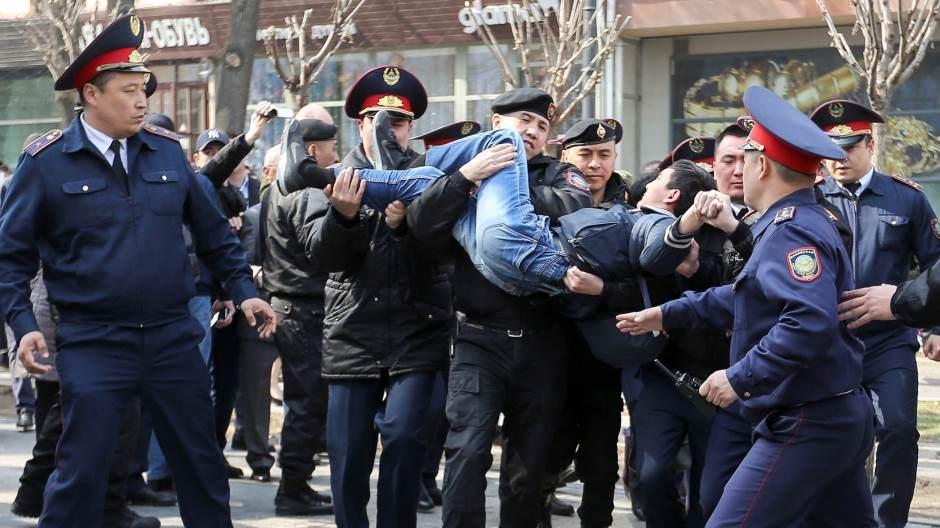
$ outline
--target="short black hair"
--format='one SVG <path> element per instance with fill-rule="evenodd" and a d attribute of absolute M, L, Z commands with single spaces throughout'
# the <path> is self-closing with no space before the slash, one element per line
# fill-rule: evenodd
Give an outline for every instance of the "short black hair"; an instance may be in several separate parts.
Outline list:
<path fill-rule="evenodd" d="M 680 190 L 680 200 L 674 213 L 676 216 L 680 216 L 693 205 L 695 197 L 699 192 L 715 189 L 714 180 L 706 170 L 690 160 L 679 160 L 669 167 L 674 171 L 666 188 Z"/>
<path fill-rule="evenodd" d="M 111 71 L 106 71 L 97 75 L 87 82 L 93 85 L 101 91 L 105 85 L 110 80 L 117 74 L 117 72 Z M 83 92 L 84 85 L 78 91 L 80 105 L 84 107 L 86 103 Z"/>
<path fill-rule="evenodd" d="M 724 138 L 728 137 L 732 137 L 745 138 L 749 136 L 748 132 L 744 128 L 739 125 L 735 123 L 727 127 L 720 133 L 716 136 L 715 145 L 716 150 Z"/>

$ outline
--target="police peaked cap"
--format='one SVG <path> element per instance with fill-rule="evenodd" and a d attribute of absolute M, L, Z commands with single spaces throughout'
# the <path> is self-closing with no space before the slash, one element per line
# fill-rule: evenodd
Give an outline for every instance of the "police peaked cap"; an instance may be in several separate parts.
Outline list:
<path fill-rule="evenodd" d="M 872 134 L 873 123 L 884 123 L 883 117 L 876 112 L 858 103 L 847 100 L 833 100 L 822 104 L 813 111 L 810 118 L 840 146 L 848 146 L 856 143 L 866 136 Z"/>
<path fill-rule="evenodd" d="M 683 141 L 674 148 L 673 151 L 662 160 L 659 165 L 660 170 L 665 169 L 677 161 L 685 159 L 694 162 L 709 171 L 713 170 L 712 165 L 714 157 L 716 142 L 715 138 L 705 137 L 692 137 Z"/>
<path fill-rule="evenodd" d="M 422 140 L 426 149 L 435 146 L 440 146 L 465 137 L 478 133 L 482 128 L 480 124 L 474 121 L 459 121 L 436 129 L 425 133 L 421 135 L 410 138 L 412 140 Z"/>
<path fill-rule="evenodd" d="M 425 113 L 428 103 L 426 91 L 418 79 L 410 72 L 397 66 L 388 65 L 375 68 L 364 73 L 352 87 L 347 95 L 344 108 L 347 116 L 356 120 L 366 114 L 384 110 L 400 117 L 411 119 L 418 119 Z"/>
<path fill-rule="evenodd" d="M 79 90 L 100 73 L 108 72 L 141 73 L 147 74 L 147 83 L 145 91 L 148 98 L 155 90 L 157 85 L 156 78 L 143 62 L 143 58 L 138 50 L 143 40 L 144 30 L 143 21 L 136 15 L 131 14 L 120 17 L 107 26 L 79 55 L 66 69 L 55 82 L 54 87 L 55 91 L 63 91 L 72 89 Z"/>

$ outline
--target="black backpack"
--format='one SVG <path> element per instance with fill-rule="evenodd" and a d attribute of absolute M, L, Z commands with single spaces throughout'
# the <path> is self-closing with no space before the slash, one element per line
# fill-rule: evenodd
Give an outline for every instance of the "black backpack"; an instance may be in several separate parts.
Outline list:
<path fill-rule="evenodd" d="M 605 280 L 616 280 L 632 276 L 636 277 L 644 302 L 644 307 L 650 307 L 651 303 L 647 286 L 642 273 L 635 269 L 630 253 L 630 242 L 632 229 L 640 215 L 618 203 L 609 209 L 585 208 L 560 218 L 558 227 L 553 228 L 559 242 L 571 260 L 582 270 L 596 275 Z M 597 315 L 592 312 L 598 298 L 572 294 L 565 306 L 568 315 L 576 320 L 576 324 L 595 357 L 616 368 L 635 367 L 648 363 L 658 356 L 665 345 L 666 337 L 659 332 L 633 336 L 622 333 L 616 328 L 616 318 L 610 314 Z"/>

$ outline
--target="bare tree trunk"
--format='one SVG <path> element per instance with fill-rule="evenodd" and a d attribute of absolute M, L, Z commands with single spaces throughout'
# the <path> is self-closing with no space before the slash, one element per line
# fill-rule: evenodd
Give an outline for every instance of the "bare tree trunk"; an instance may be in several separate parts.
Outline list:
<path fill-rule="evenodd" d="M 887 170 L 886 162 L 887 144 L 888 138 L 887 129 L 887 125 L 883 123 L 873 123 L 872 135 L 874 142 L 873 164 L 878 170 L 883 171 Z M 887 119 L 890 108 L 891 100 L 891 95 L 884 97 L 875 97 L 870 100 L 872 109 Z"/>
<path fill-rule="evenodd" d="M 250 83 L 256 46 L 256 36 L 258 21 L 258 12 L 260 0 L 233 0 L 231 7 L 230 26 L 227 44 L 223 57 L 216 95 L 215 126 L 231 133 L 238 133 L 244 128 L 245 110 L 249 101 Z"/>
<path fill-rule="evenodd" d="M 107 12 L 114 14 L 115 18 L 126 14 L 134 9 L 135 0 L 108 0 L 107 5 Z"/>

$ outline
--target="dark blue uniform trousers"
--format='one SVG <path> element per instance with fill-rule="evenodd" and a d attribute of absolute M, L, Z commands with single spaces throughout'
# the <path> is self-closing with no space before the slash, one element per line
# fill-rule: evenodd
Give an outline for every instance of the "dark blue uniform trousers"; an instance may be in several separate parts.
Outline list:
<path fill-rule="evenodd" d="M 918 378 L 916 370 L 900 368 L 886 371 L 862 382 L 871 399 L 874 408 L 875 426 L 875 436 L 878 441 L 876 452 L 875 478 L 872 484 L 873 503 L 879 526 L 891 528 L 906 526 L 911 501 L 913 497 L 918 460 L 917 402 L 918 394 Z M 907 347 L 901 353 L 910 353 Z"/>
<path fill-rule="evenodd" d="M 228 483 L 222 457 L 214 438 L 208 371 L 197 349 L 204 332 L 194 319 L 186 318 L 170 324 L 143 329 L 91 324 L 61 323 L 58 330 L 56 364 L 60 376 L 64 429 L 56 452 L 56 469 L 48 481 L 44 498 L 45 509 L 38 525 L 43 528 L 100 527 L 108 471 L 118 432 L 128 404 L 138 395 L 152 418 L 155 432 L 168 460 L 178 492 L 180 513 L 185 526 L 203 528 L 231 527 Z"/>
<path fill-rule="evenodd" d="M 370 495 L 370 478 L 375 458 L 377 437 L 381 436 L 382 445 L 377 490 L 377 527 L 415 527 L 420 474 L 426 445 L 423 433 L 435 376 L 435 372 L 418 372 L 399 375 L 384 379 L 330 380 L 327 419 L 327 443 L 331 474 L 331 487 L 336 524 L 340 528 L 365 528 L 370 526 L 366 510 Z"/>
<path fill-rule="evenodd" d="M 849 394 L 789 409 L 777 410 L 770 413 L 755 427 L 753 445 L 727 484 L 715 511 L 708 521 L 707 527 L 744 527 L 751 526 L 765 528 L 805 526 L 820 527 L 872 527 L 874 523 L 865 465 L 873 440 L 873 430 L 870 401 L 860 389 Z"/>
<path fill-rule="evenodd" d="M 631 423 L 636 439 L 636 454 L 638 477 L 635 490 L 648 527 L 699 527 L 704 525 L 699 498 L 699 486 L 708 438 L 710 422 L 671 382 L 657 372 L 651 372 L 644 376 L 640 394 L 631 411 Z M 689 509 L 686 513 L 678 496 L 675 465 L 677 454 L 688 436 L 692 461 L 689 478 Z"/>
<path fill-rule="evenodd" d="M 739 405 L 736 403 L 727 409 L 719 409 L 714 418 L 711 425 L 700 487 L 700 502 L 704 516 L 707 520 L 715 510 L 726 484 L 751 448 L 753 428 L 751 423 L 739 413 Z"/>

